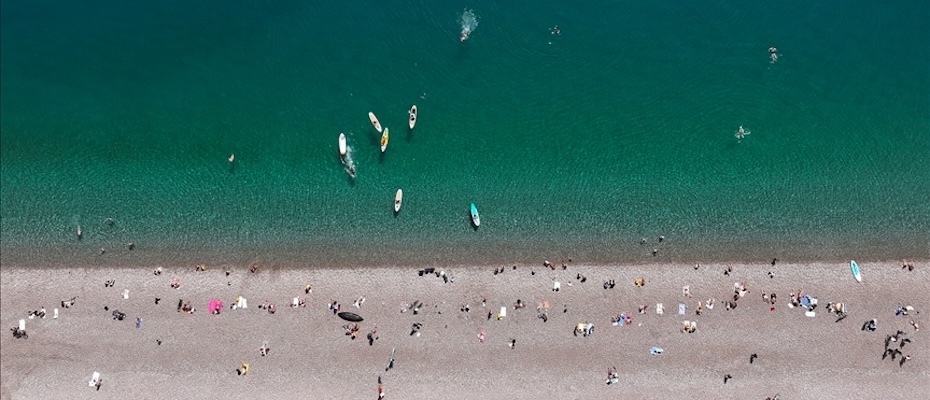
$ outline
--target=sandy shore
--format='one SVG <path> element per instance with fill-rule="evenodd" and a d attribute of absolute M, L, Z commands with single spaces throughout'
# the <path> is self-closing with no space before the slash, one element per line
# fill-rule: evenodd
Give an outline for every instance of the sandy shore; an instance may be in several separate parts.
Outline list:
<path fill-rule="evenodd" d="M 49 316 L 26 321 L 29 339 L 14 339 L 8 330 L 0 339 L 3 399 L 70 398 L 128 398 L 179 399 L 262 398 L 377 399 L 377 376 L 383 379 L 387 399 L 553 399 L 631 398 L 762 399 L 780 393 L 780 399 L 920 398 L 930 391 L 930 368 L 927 333 L 930 328 L 930 265 L 923 260 L 909 273 L 896 262 L 862 264 L 864 283 L 855 283 L 846 263 L 733 265 L 733 273 L 724 276 L 725 265 L 628 265 L 594 266 L 569 264 L 566 270 L 523 264 L 494 275 L 495 266 L 445 268 L 453 284 L 432 275 L 420 277 L 415 269 L 260 270 L 254 274 L 239 265 L 226 276 L 222 265 L 197 273 L 192 266 L 166 270 L 159 276 L 144 268 L 27 270 L 5 265 L 0 269 L 0 318 L 7 330 L 32 311 L 45 306 Z M 788 307 L 789 294 L 800 289 L 819 299 L 819 304 L 845 302 L 849 317 L 841 321 L 821 307 L 814 318 L 806 317 L 802 309 Z M 327 305 L 333 300 L 364 317 L 358 340 L 351 340 Z M 906 363 L 881 359 L 886 336 L 901 329 L 911 341 L 902 350 L 913 357 Z M 725 310 L 723 300 L 732 299 L 734 282 L 745 282 L 750 290 L 734 310 Z M 314 285 L 305 308 L 287 306 L 309 284 Z M 573 326 L 587 320 L 595 325 L 593 336 L 573 336 Z M 210 315 L 206 308 L 211 298 L 223 299 L 227 307 L 220 315 Z M 542 300 L 552 303 L 547 323 L 536 317 L 535 305 Z M 611 317 L 622 312 L 633 313 L 630 326 L 611 326 Z M 176 312 L 178 299 L 190 300 L 197 310 L 193 315 Z M 695 316 L 696 302 L 717 298 L 715 308 Z M 606 370 L 615 365 L 620 376 L 618 385 L 605 385 Z M 94 371 L 102 372 L 103 384 L 98 392 L 86 384 Z M 239 294 L 249 299 L 249 309 L 229 310 L 229 306 Z M 699 329 L 690 335 L 679 331 L 683 320 L 697 320 Z M 418 315 L 400 310 L 416 299 L 425 303 Z M 487 320 L 489 309 L 496 313 L 502 305 L 509 308 L 506 318 Z M 763 292 L 779 295 L 774 312 L 762 298 Z M 859 329 L 870 317 L 879 319 L 875 333 Z M 264 299 L 279 306 L 275 315 L 258 308 Z M 370 347 L 364 335 L 377 325 L 379 339 Z M 905 305 L 916 307 L 908 316 L 895 316 L 895 308 Z M 247 377 L 234 372 L 243 360 L 252 365 Z M 392 348 L 396 348 L 395 369 L 384 371 Z M 76 305 L 63 310 L 60 301 L 77 295 Z M 112 320 L 113 308 L 126 313 L 126 321 Z M 423 323 L 420 336 L 409 335 L 414 322 Z M 272 348 L 265 358 L 258 353 L 263 340 Z M 180 289 L 168 287 L 174 276 L 183 280 Z M 517 298 L 529 304 L 525 309 L 513 310 Z M 663 355 L 649 355 L 651 346 L 663 347 Z M 367 299 L 359 310 L 352 303 L 362 295 Z M 606 279 L 617 281 L 614 289 L 602 288 Z M 686 315 L 676 313 L 680 302 L 688 305 Z M 665 305 L 664 315 L 654 313 L 658 301 Z M 646 280 L 644 288 L 632 285 L 640 276 Z M 552 292 L 553 281 L 561 282 L 560 292 Z M 650 305 L 645 314 L 638 314 L 640 304 Z M 486 341 L 479 344 L 478 333 L 486 332 Z M 50 318 L 54 308 L 59 307 L 59 318 Z M 686 284 L 693 298 L 681 294 Z M 914 331 L 911 319 L 923 329 Z M 759 357 L 750 365 L 750 353 Z M 733 377 L 724 385 L 725 373 Z M 103 287 L 112 278 L 114 287 Z"/>

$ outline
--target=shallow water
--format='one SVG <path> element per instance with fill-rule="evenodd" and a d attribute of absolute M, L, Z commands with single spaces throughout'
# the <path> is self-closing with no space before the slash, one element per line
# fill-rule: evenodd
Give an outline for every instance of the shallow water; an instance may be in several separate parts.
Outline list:
<path fill-rule="evenodd" d="M 461 6 L 439 2 L 367 2 L 334 5 L 256 2 L 225 9 L 172 1 L 153 4 L 71 4 L 1 1 L 0 16 L 0 259 L 5 264 L 242 263 L 257 259 L 291 265 L 504 262 L 569 257 L 599 261 L 649 259 L 658 234 L 668 237 L 658 256 L 679 260 L 787 257 L 828 259 L 930 257 L 930 167 L 930 50 L 921 39 L 930 36 L 928 4 L 895 3 L 877 9 L 862 1 L 839 8 L 801 2 L 755 5 L 720 2 L 699 5 L 595 3 L 580 9 L 555 3 L 501 4 L 483 0 L 469 5 L 481 21 L 465 44 L 459 42 Z M 346 132 L 359 176 L 349 179 L 338 157 L 337 136 Z M 389 150 L 381 155 L 378 136 L 365 117 L 372 110 L 393 133 Z M 470 202 L 479 206 L 483 224 L 476 232 L 467 221 Z M 406 130 L 406 112 L 412 103 L 420 108 L 416 130 Z M 391 211 L 396 188 L 405 190 L 404 208 L 396 218 Z M 733 135 L 740 124 L 752 133 L 739 143 Z M 770 64 L 767 48 L 777 46 L 780 61 Z M 85 234 L 79 242 L 74 233 L 79 224 Z"/>

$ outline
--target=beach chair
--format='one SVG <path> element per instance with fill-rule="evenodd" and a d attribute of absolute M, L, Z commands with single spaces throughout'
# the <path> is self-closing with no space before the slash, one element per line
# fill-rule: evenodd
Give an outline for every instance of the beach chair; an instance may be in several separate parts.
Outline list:
<path fill-rule="evenodd" d="M 92 378 L 89 382 L 89 386 L 92 387 L 94 387 L 99 380 L 100 378 L 100 373 L 96 371 L 95 371 L 92 376 Z"/>

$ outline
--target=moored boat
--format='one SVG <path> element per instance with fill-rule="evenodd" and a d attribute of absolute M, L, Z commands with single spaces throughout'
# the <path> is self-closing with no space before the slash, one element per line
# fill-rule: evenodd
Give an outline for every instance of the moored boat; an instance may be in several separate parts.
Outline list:
<path fill-rule="evenodd" d="M 417 121 L 417 114 L 418 110 L 416 105 L 413 105 L 409 111 L 408 112 L 409 116 L 409 120 L 408 124 L 410 129 L 412 130 L 415 126 Z"/>
<path fill-rule="evenodd" d="M 479 227 L 480 225 L 480 218 L 476 205 L 473 203 L 471 203 L 470 208 L 471 220 L 475 227 Z"/>

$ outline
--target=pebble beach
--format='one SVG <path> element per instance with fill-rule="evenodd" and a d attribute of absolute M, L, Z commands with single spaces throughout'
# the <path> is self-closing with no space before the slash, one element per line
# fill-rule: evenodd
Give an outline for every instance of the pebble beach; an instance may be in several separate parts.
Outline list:
<path fill-rule="evenodd" d="M 857 283 L 844 262 L 674 265 L 587 265 L 577 260 L 542 265 L 451 266 L 420 275 L 417 269 L 382 268 L 305 270 L 217 266 L 164 268 L 159 276 L 145 268 L 0 269 L 0 313 L 6 329 L 25 319 L 29 339 L 17 339 L 8 333 L 1 337 L 2 399 L 67 398 L 319 398 L 324 399 L 377 398 L 379 375 L 387 398 L 474 399 L 570 399 L 626 397 L 642 398 L 761 399 L 778 395 L 779 399 L 920 398 L 930 389 L 926 332 L 910 325 L 927 326 L 930 278 L 925 261 L 909 272 L 898 262 L 862 262 L 863 283 Z M 363 316 L 357 340 L 348 336 L 342 320 L 328 307 L 335 301 L 341 309 Z M 909 341 L 895 361 L 881 358 L 886 337 L 900 330 Z M 803 309 L 788 307 L 790 294 L 800 291 L 820 300 L 812 318 Z M 723 303 L 733 297 L 736 282 L 747 290 L 731 311 Z M 847 316 L 840 320 L 825 308 L 826 303 L 844 303 Z M 573 335 L 574 326 L 585 321 L 595 326 L 590 336 Z M 224 309 L 216 316 L 206 311 L 211 298 L 225 301 Z M 716 307 L 695 315 L 697 303 L 716 298 Z M 615 327 L 611 318 L 623 312 L 631 315 L 629 323 Z M 101 372 L 102 388 L 87 387 L 94 371 Z M 606 385 L 606 370 L 616 367 L 618 384 Z M 248 298 L 248 309 L 231 309 L 238 296 Z M 538 318 L 537 305 L 548 301 L 547 321 Z M 193 313 L 178 312 L 177 301 L 191 302 Z M 28 319 L 28 312 L 45 307 L 47 317 Z M 680 331 L 684 320 L 697 322 L 694 333 Z M 877 318 L 876 331 L 861 330 L 864 321 Z M 763 293 L 779 295 L 774 306 L 761 298 Z M 305 307 L 289 307 L 295 296 L 305 299 Z M 247 375 L 236 374 L 243 361 L 251 365 Z M 386 371 L 392 349 L 396 349 L 395 366 Z M 259 307 L 264 302 L 276 305 L 275 314 Z M 908 315 L 896 315 L 896 308 L 912 306 Z M 113 309 L 127 314 L 123 321 L 112 318 Z M 62 309 L 60 302 L 75 297 L 74 305 Z M 372 346 L 364 336 L 377 327 Z M 417 334 L 410 334 L 413 323 L 422 324 Z M 664 314 L 656 314 L 656 303 L 664 304 Z M 685 315 L 678 315 L 678 303 L 686 305 Z M 662 354 L 649 354 L 652 346 L 661 347 Z M 268 343 L 267 356 L 260 355 L 262 343 Z M 528 307 L 513 309 L 518 299 Z M 913 357 L 899 366 L 904 354 Z M 410 307 L 421 302 L 417 314 Z M 169 286 L 177 278 L 180 288 Z"/>

